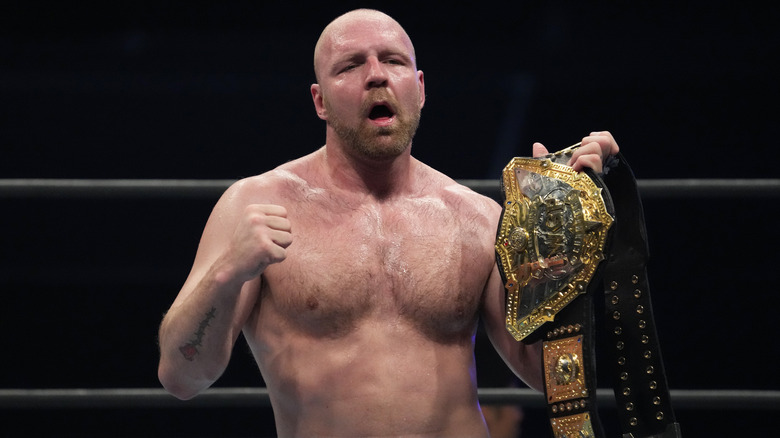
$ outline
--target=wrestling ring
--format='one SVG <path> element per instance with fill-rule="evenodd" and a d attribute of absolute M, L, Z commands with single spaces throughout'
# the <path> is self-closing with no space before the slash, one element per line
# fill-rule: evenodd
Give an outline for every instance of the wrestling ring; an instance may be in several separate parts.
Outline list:
<path fill-rule="evenodd" d="M 24 413 L 25 418 L 41 413 L 44 417 L 53 411 L 64 412 L 63 418 L 74 412 L 100 413 L 107 410 L 137 412 L 162 411 L 183 411 L 197 412 L 234 409 L 270 409 L 268 391 L 261 387 L 214 387 L 192 400 L 183 402 L 172 397 L 159 387 L 73 388 L 22 388 L 6 383 L 6 388 L 0 388 L 0 410 L 6 413 L 4 418 Z M 212 204 L 233 180 L 162 180 L 56 179 L 0 179 L 0 202 L 37 202 L 60 201 L 99 202 L 119 199 L 131 202 L 135 200 L 187 200 Z M 641 196 L 649 204 L 667 202 L 685 203 L 692 199 L 711 205 L 722 205 L 734 199 L 740 202 L 768 201 L 773 205 L 780 201 L 780 179 L 661 179 L 637 181 Z M 749 416 L 747 420 L 755 423 L 757 418 L 769 419 L 780 407 L 780 387 L 776 375 L 763 376 L 765 384 L 743 389 L 720 388 L 706 389 L 671 389 L 671 397 L 675 410 L 682 412 L 680 421 L 685 437 L 690 425 L 686 425 L 685 412 L 699 412 L 691 416 L 699 419 L 728 413 L 737 417 Z M 534 391 L 523 388 L 481 388 L 478 393 L 481 404 L 489 405 L 517 404 L 530 409 L 542 409 L 545 405 L 544 396 Z M 501 196 L 498 180 L 459 180 L 476 191 L 498 200 Z M 616 408 L 612 389 L 604 388 L 596 392 L 600 408 L 607 410 Z M 676 342 L 667 335 L 662 346 L 664 350 Z M 10 433 L 0 425 L 0 436 L 24 436 Z M 746 358 L 746 368 L 739 373 L 751 373 L 750 358 Z M 769 351 L 776 351 L 776 341 L 770 340 Z M 669 365 L 669 374 L 675 376 L 675 366 Z M 777 335 L 776 331 L 767 333 L 769 338 Z M 660 315 L 662 326 L 666 323 Z"/>

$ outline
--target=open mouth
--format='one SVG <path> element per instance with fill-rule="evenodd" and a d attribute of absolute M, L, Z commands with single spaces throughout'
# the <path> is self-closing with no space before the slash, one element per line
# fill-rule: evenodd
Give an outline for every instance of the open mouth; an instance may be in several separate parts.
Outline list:
<path fill-rule="evenodd" d="M 394 112 L 388 105 L 384 104 L 379 104 L 374 106 L 371 110 L 368 115 L 369 119 L 375 121 L 379 121 L 388 120 L 394 117 Z"/>

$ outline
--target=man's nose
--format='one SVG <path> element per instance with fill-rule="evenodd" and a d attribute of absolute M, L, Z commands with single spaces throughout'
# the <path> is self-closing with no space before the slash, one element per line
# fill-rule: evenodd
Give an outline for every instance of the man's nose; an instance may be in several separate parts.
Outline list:
<path fill-rule="evenodd" d="M 387 85 L 388 77 L 385 67 L 377 58 L 372 56 L 367 61 L 368 66 L 366 80 L 366 88 L 382 87 Z"/>

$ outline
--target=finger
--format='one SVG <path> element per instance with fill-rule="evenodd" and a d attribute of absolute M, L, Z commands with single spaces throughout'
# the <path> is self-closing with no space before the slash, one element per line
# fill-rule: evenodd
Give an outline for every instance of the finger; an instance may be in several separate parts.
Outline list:
<path fill-rule="evenodd" d="M 274 230 L 289 232 L 291 231 L 291 225 L 289 220 L 284 217 L 274 216 L 266 216 L 265 223 L 266 226 Z"/>
<path fill-rule="evenodd" d="M 572 167 L 575 171 L 582 171 L 587 168 L 591 169 L 597 173 L 601 173 L 603 168 L 602 162 L 602 158 L 597 154 L 588 154 L 579 156 L 573 164 Z"/>
<path fill-rule="evenodd" d="M 267 215 L 272 216 L 287 217 L 287 210 L 283 206 L 270 204 L 257 204 L 256 208 Z"/>
<path fill-rule="evenodd" d="M 604 157 L 617 154 L 619 152 L 619 148 L 612 134 L 608 131 L 595 131 L 590 133 L 590 135 L 583 138 L 582 143 L 584 144 L 592 142 L 598 143 L 602 150 L 602 155 Z"/>
<path fill-rule="evenodd" d="M 532 147 L 533 154 L 533 157 L 539 157 L 544 156 L 549 154 L 549 153 L 545 146 L 539 142 L 535 142 Z"/>
<path fill-rule="evenodd" d="M 287 250 L 281 246 L 274 246 L 270 248 L 266 254 L 267 259 L 267 263 L 280 263 L 286 259 L 286 254 Z"/>
<path fill-rule="evenodd" d="M 592 141 L 588 142 L 583 142 L 580 147 L 576 148 L 573 152 L 571 157 L 567 164 L 570 166 L 574 167 L 574 163 L 576 163 L 581 157 L 590 155 L 594 155 L 601 158 L 602 150 L 600 145 L 597 142 Z"/>
<path fill-rule="evenodd" d="M 268 237 L 277 245 L 282 248 L 286 248 L 290 246 L 293 240 L 292 234 L 288 232 L 274 230 L 269 233 Z"/>

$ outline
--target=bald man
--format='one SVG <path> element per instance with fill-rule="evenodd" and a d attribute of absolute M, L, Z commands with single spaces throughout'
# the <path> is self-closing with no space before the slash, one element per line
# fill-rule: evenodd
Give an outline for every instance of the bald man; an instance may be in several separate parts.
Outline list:
<path fill-rule="evenodd" d="M 501 212 L 499 204 L 462 186 L 411 156 L 411 146 L 425 100 L 425 85 L 410 38 L 395 20 L 376 10 L 356 10 L 337 18 L 325 28 L 315 48 L 314 64 L 317 83 L 310 87 L 315 110 L 326 126 L 325 145 L 310 154 L 260 175 L 236 182 L 222 195 L 206 224 L 190 275 L 161 323 L 159 378 L 166 389 L 179 398 L 189 399 L 210 386 L 224 372 L 239 332 L 244 334 L 268 388 L 279 436 L 458 436 L 481 437 L 489 435 L 477 399 L 473 340 L 479 317 L 484 319 L 490 338 L 510 368 L 531 387 L 541 389 L 540 348 L 515 342 L 504 328 L 504 290 L 494 257 L 494 239 Z M 605 132 L 589 135 L 571 164 L 601 169 L 602 156 L 618 151 L 612 136 Z M 537 143 L 535 153 L 547 152 Z"/>

